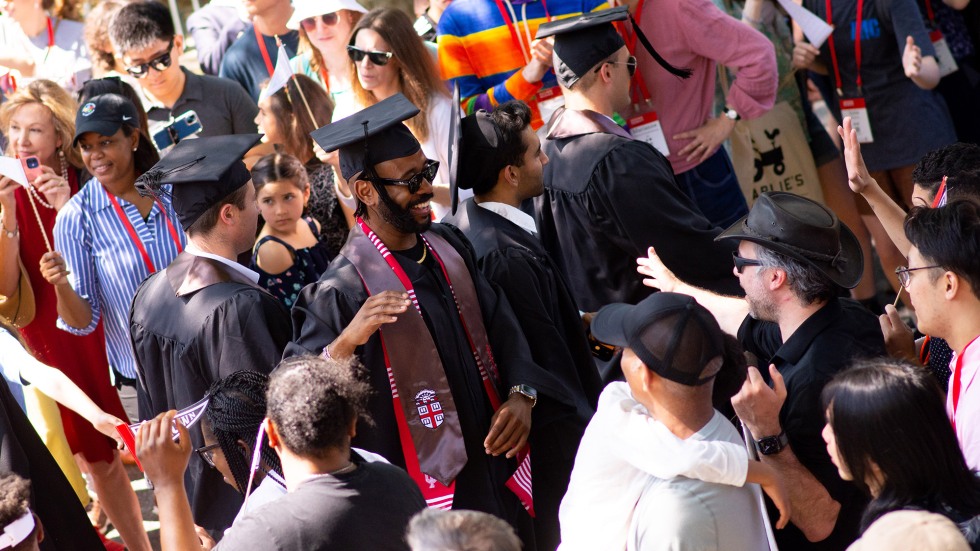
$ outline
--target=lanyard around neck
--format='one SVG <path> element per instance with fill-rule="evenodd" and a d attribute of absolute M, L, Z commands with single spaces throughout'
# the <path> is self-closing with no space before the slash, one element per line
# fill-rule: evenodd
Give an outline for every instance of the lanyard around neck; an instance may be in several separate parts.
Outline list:
<path fill-rule="evenodd" d="M 862 92 L 861 64 L 862 62 L 861 42 L 863 11 L 863 0 L 857 0 L 857 9 L 855 25 L 854 40 L 856 72 L 856 82 L 859 96 Z M 843 97 L 843 85 L 835 45 L 833 34 L 831 34 L 828 40 L 838 96 Z M 832 0 L 826 0 L 826 18 L 828 24 L 833 25 L 832 12 Z"/>
<path fill-rule="evenodd" d="M 525 47 L 517 31 L 516 15 L 513 19 L 508 12 L 510 5 L 509 1 L 507 7 L 504 6 L 503 0 L 494 0 L 497 6 L 502 18 L 510 33 L 515 46 L 524 54 L 525 61 L 529 62 L 530 51 L 525 52 Z M 540 0 L 545 12 L 546 21 L 551 22 L 551 17 L 547 5 L 546 0 Z M 524 22 L 526 32 L 530 32 L 526 18 Z M 530 49 L 530 42 L 526 48 Z"/>
<path fill-rule="evenodd" d="M 967 351 L 980 336 L 973 338 L 962 351 L 958 353 L 954 367 L 953 379 L 951 385 L 952 409 L 951 422 L 955 431 L 956 425 L 956 415 L 961 389 L 962 381 L 963 359 Z"/>
<path fill-rule="evenodd" d="M 274 66 L 272 62 L 263 37 L 256 27 L 253 24 L 253 31 L 269 75 L 271 77 L 274 72 Z"/>
<path fill-rule="evenodd" d="M 155 273 L 157 270 L 149 254 L 128 217 L 125 213 L 115 196 L 107 190 L 105 191 L 118 217 L 126 229 L 134 245 L 140 253 L 143 260 L 150 274 Z M 183 248 L 180 242 L 179 236 L 162 203 L 156 198 L 155 203 L 159 208 L 163 216 L 179 253 L 183 252 Z"/>

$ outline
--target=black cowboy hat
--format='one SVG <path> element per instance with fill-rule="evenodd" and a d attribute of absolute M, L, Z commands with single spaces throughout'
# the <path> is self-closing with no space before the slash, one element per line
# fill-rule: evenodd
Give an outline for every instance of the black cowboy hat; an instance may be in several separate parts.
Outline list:
<path fill-rule="evenodd" d="M 863 271 L 863 253 L 853 232 L 843 224 L 833 212 L 824 205 L 798 195 L 782 192 L 767 192 L 760 195 L 747 215 L 736 222 L 714 240 L 733 239 L 750 241 L 815 267 L 835 283 L 845 288 L 855 288 L 860 281 Z"/>

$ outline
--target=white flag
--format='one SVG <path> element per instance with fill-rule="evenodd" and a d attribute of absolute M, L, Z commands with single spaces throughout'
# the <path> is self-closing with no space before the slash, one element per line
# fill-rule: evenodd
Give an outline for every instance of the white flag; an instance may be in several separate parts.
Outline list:
<path fill-rule="evenodd" d="M 815 47 L 820 48 L 833 31 L 833 27 L 828 24 L 823 20 L 802 6 L 798 5 L 792 0 L 777 0 L 778 2 L 790 16 L 800 27 L 808 40 Z"/>
<path fill-rule="evenodd" d="M 268 84 L 260 94 L 259 101 L 272 95 L 285 86 L 293 74 L 288 55 L 283 45 L 279 45 L 277 59 L 274 71 L 269 80 Z"/>

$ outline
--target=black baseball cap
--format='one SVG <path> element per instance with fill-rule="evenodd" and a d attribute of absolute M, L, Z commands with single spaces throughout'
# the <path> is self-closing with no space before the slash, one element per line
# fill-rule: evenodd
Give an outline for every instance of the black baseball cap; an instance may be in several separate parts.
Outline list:
<path fill-rule="evenodd" d="M 81 106 L 76 114 L 75 125 L 75 133 L 72 145 L 76 145 L 79 138 L 85 133 L 94 132 L 103 136 L 112 136 L 124 125 L 128 125 L 134 128 L 139 128 L 140 122 L 139 114 L 136 107 L 129 99 L 117 94 L 103 94 L 92 98 Z"/>
<path fill-rule="evenodd" d="M 708 369 L 714 359 L 722 357 L 724 352 L 724 333 L 711 313 L 689 296 L 675 293 L 657 292 L 635 305 L 621 303 L 608 305 L 600 309 L 591 322 L 591 333 L 599 341 L 631 349 L 647 367 L 662 377 L 687 386 L 700 386 L 714 378 L 719 369 Z M 702 377 L 706 370 L 712 372 Z"/>
<path fill-rule="evenodd" d="M 203 213 L 251 180 L 250 174 L 243 161 L 243 156 L 262 139 L 260 134 L 235 134 L 182 140 L 162 159 L 136 181 L 137 190 L 144 195 L 170 194 L 173 199 L 173 207 L 184 230 L 188 230 Z"/>

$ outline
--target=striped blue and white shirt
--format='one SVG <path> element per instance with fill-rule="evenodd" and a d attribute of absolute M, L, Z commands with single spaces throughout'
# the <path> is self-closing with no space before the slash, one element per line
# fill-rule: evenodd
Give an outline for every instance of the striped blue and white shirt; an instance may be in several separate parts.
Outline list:
<path fill-rule="evenodd" d="M 104 187 L 93 178 L 58 213 L 54 229 L 55 249 L 63 255 L 70 273 L 69 281 L 73 289 L 91 305 L 92 321 L 87 327 L 80 329 L 69 326 L 60 316 L 57 322 L 59 328 L 76 335 L 84 335 L 92 332 L 103 317 L 109 365 L 125 377 L 135 379 L 137 375 L 129 328 L 129 311 L 138 286 L 151 273 L 127 228 L 116 212 Z M 166 212 L 155 202 L 145 221 L 136 206 L 118 197 L 118 202 L 142 243 L 156 270 L 163 270 L 180 253 L 164 216 L 169 216 L 183 247 L 187 242 L 168 196 L 160 198 Z"/>

